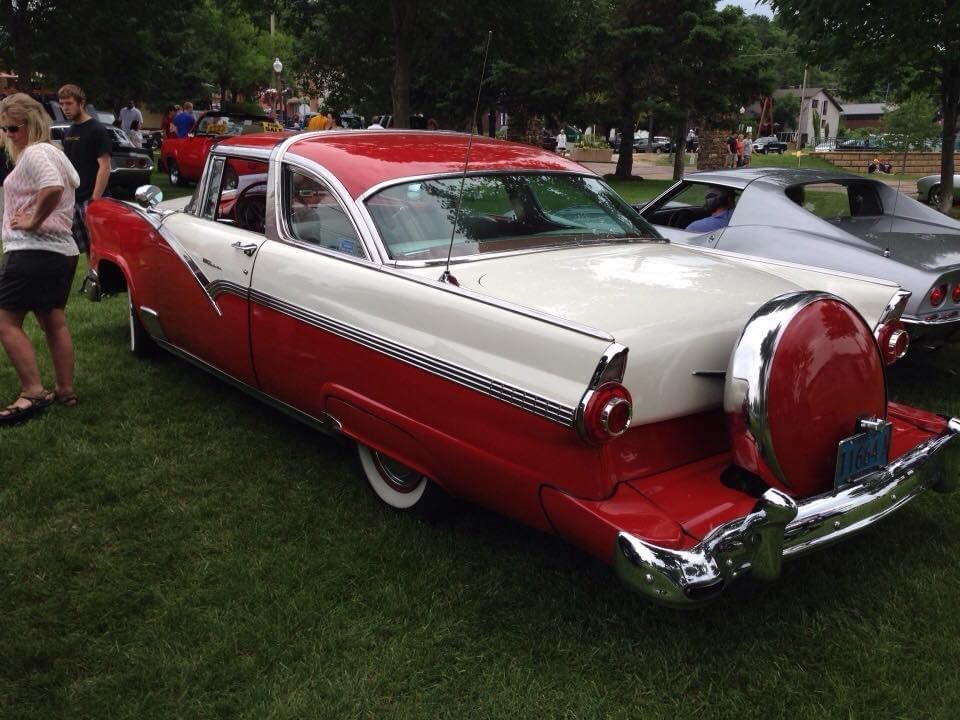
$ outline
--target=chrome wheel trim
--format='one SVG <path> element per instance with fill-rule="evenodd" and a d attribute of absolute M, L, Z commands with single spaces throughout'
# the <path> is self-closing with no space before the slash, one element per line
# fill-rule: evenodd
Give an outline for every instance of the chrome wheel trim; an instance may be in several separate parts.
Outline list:
<path fill-rule="evenodd" d="M 942 187 L 939 183 L 930 188 L 928 196 L 928 204 L 934 207 L 939 207 L 942 200 Z"/>
<path fill-rule="evenodd" d="M 180 179 L 178 166 L 175 161 L 171 160 L 168 163 L 168 179 L 171 185 L 178 185 Z"/>

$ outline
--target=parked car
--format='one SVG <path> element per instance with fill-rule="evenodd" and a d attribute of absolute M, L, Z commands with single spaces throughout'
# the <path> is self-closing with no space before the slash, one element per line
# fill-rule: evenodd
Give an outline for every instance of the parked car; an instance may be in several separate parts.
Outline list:
<path fill-rule="evenodd" d="M 918 197 L 921 202 L 925 202 L 934 207 L 939 207 L 942 197 L 941 176 L 938 174 L 922 177 L 917 182 Z M 955 174 L 953 184 L 953 202 L 956 203 L 960 198 L 960 174 Z"/>
<path fill-rule="evenodd" d="M 230 136 L 262 132 L 266 130 L 282 133 L 284 128 L 266 116 L 237 113 L 225 113 L 218 111 L 210 111 L 200 117 L 193 132 L 186 137 L 168 138 L 162 143 L 159 164 L 160 169 L 168 175 L 169 182 L 174 185 L 182 185 L 199 180 L 208 154 L 213 145 Z"/>
<path fill-rule="evenodd" d="M 145 355 L 153 344 L 192 362 L 309 424 L 356 442 L 362 471 L 377 497 L 396 510 L 440 513 L 445 495 L 457 495 L 569 540 L 615 566 L 624 583 L 656 601 L 681 607 L 706 602 L 739 577 L 776 578 L 784 560 L 842 539 L 887 516 L 925 489 L 948 491 L 957 482 L 959 421 L 886 401 L 884 366 L 896 353 L 904 294 L 892 283 L 719 254 L 668 243 L 603 181 L 584 167 L 540 148 L 477 137 L 464 173 L 464 134 L 396 131 L 340 132 L 283 137 L 265 134 L 230 138 L 212 148 L 195 197 L 159 203 L 158 187 L 139 192 L 144 209 L 108 200 L 91 203 L 87 217 L 93 243 L 86 289 L 91 299 L 126 290 L 131 350 Z M 941 560 L 933 549 L 917 545 L 889 551 Z"/>
<path fill-rule="evenodd" d="M 866 137 L 849 138 L 844 140 L 837 140 L 836 151 L 866 151 L 883 149 L 887 146 L 884 140 L 881 136 L 870 136 Z"/>
<path fill-rule="evenodd" d="M 960 338 L 960 223 L 902 194 L 882 182 L 847 173 L 822 170 L 753 168 L 730 171 L 695 173 L 674 185 L 643 208 L 642 215 L 673 241 L 889 279 L 912 293 L 903 318 L 913 341 L 932 346 Z M 724 187 L 739 198 L 727 227 L 706 233 L 689 232 L 684 229 L 693 221 L 708 215 L 702 204 L 707 187 Z"/>
<path fill-rule="evenodd" d="M 775 136 L 758 137 L 753 143 L 753 151 L 760 154 L 771 153 L 783 154 L 788 148 L 787 143 L 781 141 Z"/>
<path fill-rule="evenodd" d="M 118 196 L 131 196 L 138 187 L 149 184 L 154 167 L 153 160 L 149 150 L 135 148 L 123 131 L 113 126 L 105 125 L 112 138 L 111 167 L 108 189 L 111 194 Z M 61 147 L 63 138 L 71 123 L 58 123 L 51 125 L 51 142 Z"/>
<path fill-rule="evenodd" d="M 669 138 L 656 136 L 652 138 L 646 137 L 634 140 L 634 152 L 647 153 L 645 152 L 660 153 L 670 152 L 671 144 Z"/>

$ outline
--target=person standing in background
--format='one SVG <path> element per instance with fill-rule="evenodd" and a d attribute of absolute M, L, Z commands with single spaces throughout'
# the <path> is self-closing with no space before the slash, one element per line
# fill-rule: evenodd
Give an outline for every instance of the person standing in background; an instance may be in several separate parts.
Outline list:
<path fill-rule="evenodd" d="M 752 158 L 753 146 L 753 142 L 749 133 L 744 137 L 743 144 L 743 166 L 746 167 L 750 165 Z"/>
<path fill-rule="evenodd" d="M 131 124 L 130 128 L 126 133 L 128 138 L 135 148 L 143 148 L 143 138 L 141 130 L 141 124 L 139 120 L 134 120 Z"/>
<path fill-rule="evenodd" d="M 43 107 L 27 94 L 18 93 L 0 100 L 0 126 L 6 151 L 16 164 L 5 181 L 6 203 L 2 220 L 3 255 L 0 261 L 0 341 L 20 381 L 20 393 L 13 403 L 0 410 L 0 425 L 11 425 L 33 417 L 40 410 L 56 401 L 68 406 L 77 405 L 77 398 L 73 388 L 74 354 L 72 339 L 66 323 L 65 309 L 78 260 L 78 252 L 71 230 L 73 220 L 74 192 L 80 181 L 78 174 L 62 151 L 51 144 L 49 118 Z M 32 311 L 44 333 L 56 376 L 55 391 L 44 389 L 33 345 L 23 330 L 24 319 Z"/>
<path fill-rule="evenodd" d="M 193 114 L 193 106 L 191 102 L 185 102 L 182 111 L 174 117 L 173 122 L 176 128 L 176 137 L 187 137 L 194 127 L 196 120 Z"/>
<path fill-rule="evenodd" d="M 561 155 L 566 155 L 567 151 L 567 137 L 565 132 L 562 127 L 556 138 L 556 152 Z"/>
<path fill-rule="evenodd" d="M 138 108 L 136 108 L 135 101 L 131 99 L 128 102 L 127 106 L 121 109 L 119 114 L 120 128 L 125 132 L 130 130 L 134 121 L 138 122 L 141 126 L 143 121 L 142 114 Z"/>
<path fill-rule="evenodd" d="M 89 253 L 89 238 L 85 222 L 86 208 L 90 201 L 103 197 L 108 187 L 111 164 L 112 137 L 109 131 L 96 119 L 91 117 L 85 110 L 86 97 L 84 91 L 76 85 L 68 84 L 60 88 L 58 95 L 63 114 L 72 124 L 63 137 L 63 150 L 79 175 L 80 181 L 75 193 L 73 235 L 80 253 Z"/>
<path fill-rule="evenodd" d="M 161 123 L 160 127 L 162 139 L 172 138 L 177 136 L 176 126 L 173 123 L 177 111 L 174 105 L 168 105 Z"/>

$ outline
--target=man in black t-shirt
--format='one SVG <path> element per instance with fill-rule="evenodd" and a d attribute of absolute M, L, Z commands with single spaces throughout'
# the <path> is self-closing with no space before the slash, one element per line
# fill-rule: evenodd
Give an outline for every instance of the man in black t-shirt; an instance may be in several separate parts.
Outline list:
<path fill-rule="evenodd" d="M 65 117 L 73 123 L 63 137 L 63 150 L 79 174 L 80 183 L 75 193 L 73 235 L 80 252 L 89 253 L 89 238 L 85 222 L 86 208 L 90 201 L 102 197 L 107 190 L 111 164 L 112 138 L 109 131 L 96 119 L 85 112 L 85 94 L 79 86 L 67 84 L 60 88 L 58 95 L 61 109 Z"/>

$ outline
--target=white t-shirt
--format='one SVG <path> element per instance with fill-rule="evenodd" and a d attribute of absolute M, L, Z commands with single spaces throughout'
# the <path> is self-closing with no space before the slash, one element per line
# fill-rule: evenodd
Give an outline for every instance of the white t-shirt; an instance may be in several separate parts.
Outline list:
<path fill-rule="evenodd" d="M 121 129 L 125 131 L 130 130 L 133 121 L 138 120 L 142 127 L 143 119 L 140 110 L 136 108 L 125 107 L 120 110 L 119 117 L 121 124 Z"/>
<path fill-rule="evenodd" d="M 557 137 L 557 144 L 556 148 L 558 151 L 562 150 L 566 150 L 567 146 L 567 138 L 565 132 L 560 132 Z"/>
<path fill-rule="evenodd" d="M 2 233 L 4 252 L 27 250 L 43 250 L 70 256 L 79 255 L 78 249 L 71 233 L 73 218 L 75 190 L 79 184 L 79 176 L 62 150 L 45 141 L 26 147 L 19 157 L 14 168 L 4 182 L 4 199 Z M 20 229 L 14 230 L 10 226 L 13 216 L 20 213 L 33 211 L 39 191 L 50 186 L 64 189 L 57 206 L 36 231 L 30 232 Z"/>

